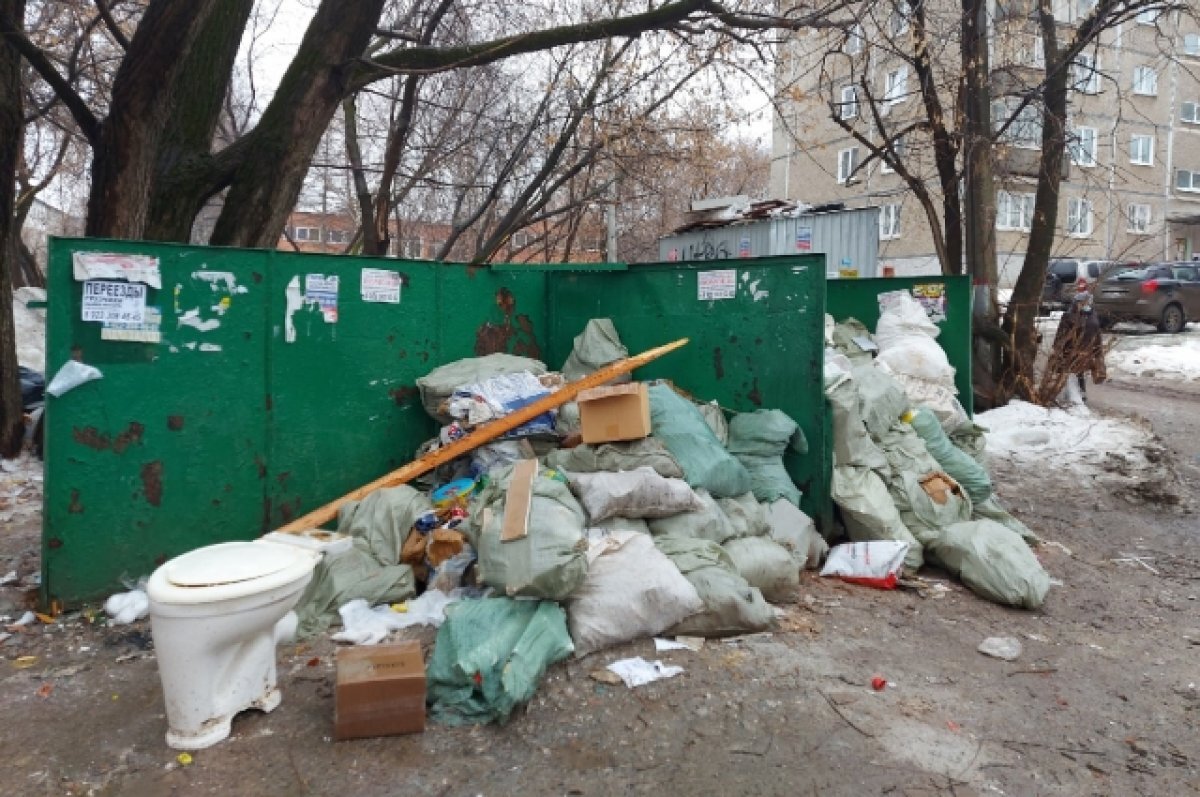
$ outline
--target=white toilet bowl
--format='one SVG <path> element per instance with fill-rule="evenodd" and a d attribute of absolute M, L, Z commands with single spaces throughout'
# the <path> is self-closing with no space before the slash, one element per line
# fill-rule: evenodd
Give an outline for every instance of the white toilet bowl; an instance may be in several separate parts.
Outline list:
<path fill-rule="evenodd" d="M 227 738 L 234 715 L 249 708 L 271 711 L 281 702 L 276 683 L 276 627 L 296 605 L 321 555 L 301 547 L 261 541 L 233 542 L 204 547 L 172 559 L 154 571 L 147 585 L 152 629 L 168 720 L 167 744 L 176 749 L 197 751 Z"/>

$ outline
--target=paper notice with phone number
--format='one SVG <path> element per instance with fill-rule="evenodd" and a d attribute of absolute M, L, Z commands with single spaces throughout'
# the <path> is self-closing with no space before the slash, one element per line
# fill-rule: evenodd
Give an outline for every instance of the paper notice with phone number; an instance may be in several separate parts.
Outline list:
<path fill-rule="evenodd" d="M 734 299 L 736 294 L 736 269 L 698 272 L 698 299 L 702 301 L 713 300 Z"/>
<path fill-rule="evenodd" d="M 82 320 L 86 322 L 94 322 L 122 324 L 142 324 L 145 319 L 147 285 L 146 284 L 103 280 L 89 280 L 84 282 L 82 302 Z"/>
<path fill-rule="evenodd" d="M 361 272 L 361 295 L 364 302 L 399 304 L 400 300 L 402 280 L 399 272 L 387 270 L 364 268 Z"/>

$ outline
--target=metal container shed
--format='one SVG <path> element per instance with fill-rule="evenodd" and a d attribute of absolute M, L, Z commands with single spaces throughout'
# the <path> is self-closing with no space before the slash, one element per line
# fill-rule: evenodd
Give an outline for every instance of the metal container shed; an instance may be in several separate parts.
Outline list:
<path fill-rule="evenodd" d="M 879 208 L 873 206 L 742 221 L 665 236 L 659 240 L 659 260 L 664 261 L 696 261 L 820 253 L 825 255 L 827 277 L 869 278 L 878 276 L 879 229 L 878 224 Z"/>

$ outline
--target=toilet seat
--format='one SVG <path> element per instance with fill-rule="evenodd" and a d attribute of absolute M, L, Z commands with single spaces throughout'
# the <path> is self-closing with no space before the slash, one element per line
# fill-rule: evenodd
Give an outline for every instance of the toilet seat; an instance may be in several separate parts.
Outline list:
<path fill-rule="evenodd" d="M 321 556 L 317 553 L 300 547 L 257 540 L 249 542 L 231 542 L 212 545 L 176 557 L 154 571 L 147 585 L 148 596 L 152 602 L 177 605 L 201 604 L 240 598 L 264 592 L 289 584 L 310 571 Z"/>

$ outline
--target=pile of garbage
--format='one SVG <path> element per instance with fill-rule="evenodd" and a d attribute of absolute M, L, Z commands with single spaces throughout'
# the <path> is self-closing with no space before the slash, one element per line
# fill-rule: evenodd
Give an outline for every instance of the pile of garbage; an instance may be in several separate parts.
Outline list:
<path fill-rule="evenodd" d="M 828 547 L 799 505 L 802 496 L 782 465 L 786 449 L 806 450 L 797 422 L 776 409 L 737 414 L 687 399 L 666 383 L 632 383 L 606 389 L 622 401 L 626 417 L 592 427 L 585 395 L 433 470 L 417 483 L 378 490 L 340 508 L 337 529 L 353 540 L 348 550 L 324 557 L 297 608 L 300 638 L 319 633 L 340 620 L 339 641 L 370 644 L 384 640 L 391 631 L 418 623 L 440 627 L 426 674 L 432 717 L 454 724 L 504 720 L 516 705 L 530 698 L 546 666 L 571 654 L 580 656 L 631 640 L 663 634 L 714 637 L 767 630 L 776 622 L 771 601 L 795 600 L 802 568 L 818 568 Z M 447 364 L 418 380 L 422 404 L 442 429 L 417 452 L 425 456 L 629 354 L 609 320 L 589 322 L 559 373 L 532 359 L 497 353 Z M 639 402 L 650 424 L 639 424 Z"/>
<path fill-rule="evenodd" d="M 909 292 L 899 291 L 880 295 L 881 316 L 873 336 L 857 319 L 826 320 L 825 390 L 833 411 L 834 457 L 832 496 L 846 535 L 855 542 L 890 540 L 905 545 L 904 566 L 914 572 L 926 562 L 942 567 L 982 597 L 1006 605 L 1031 609 L 1041 607 L 1051 581 L 1031 550 L 1039 537 L 999 505 L 985 463 L 985 430 L 972 422 L 956 397 L 954 370 L 936 339 L 940 331 Z"/>

